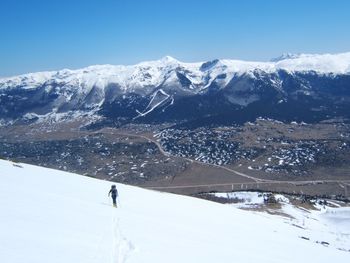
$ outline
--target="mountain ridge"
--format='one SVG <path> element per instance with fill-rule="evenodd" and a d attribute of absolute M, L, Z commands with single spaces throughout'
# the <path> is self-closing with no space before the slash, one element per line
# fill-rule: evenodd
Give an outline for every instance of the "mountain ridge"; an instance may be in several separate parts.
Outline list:
<path fill-rule="evenodd" d="M 199 67 L 212 62 L 215 61 L 215 65 L 221 63 L 223 66 L 230 67 L 232 72 L 244 72 L 258 69 L 271 72 L 281 69 L 293 71 L 309 71 L 313 70 L 320 73 L 333 73 L 344 74 L 350 72 L 350 52 L 343 52 L 345 53 L 329 54 L 299 54 L 285 53 L 278 57 L 272 59 L 268 62 L 251 61 L 231 59 L 215 59 L 210 61 L 198 62 L 182 62 L 170 56 L 165 56 L 158 60 L 145 61 L 132 65 L 123 65 L 101 64 L 93 65 L 73 70 L 67 68 L 59 70 L 35 72 L 0 78 L 0 88 L 4 86 L 5 83 L 14 82 L 19 78 L 24 80 L 36 77 L 38 82 L 48 78 L 63 77 L 69 74 L 79 74 L 90 73 L 95 71 L 99 71 L 99 73 L 112 73 L 109 71 L 114 71 L 114 73 L 119 73 L 128 69 L 148 67 L 165 67 L 173 66 L 173 68 L 177 66 L 189 67 L 190 68 Z M 334 63 L 337 62 L 341 64 L 338 68 L 333 64 L 329 67 L 320 68 L 320 65 L 330 61 Z M 306 65 L 299 67 L 305 63 Z"/>
<path fill-rule="evenodd" d="M 207 117 L 235 121 L 233 116 L 245 116 L 242 121 L 252 120 L 260 116 L 259 112 L 265 113 L 262 117 L 275 118 L 282 120 L 311 121 L 343 116 L 350 96 L 348 86 L 350 82 L 350 52 L 346 53 L 317 55 L 300 54 L 296 57 L 290 56 L 276 62 L 255 62 L 219 59 L 205 62 L 191 63 L 183 63 L 169 56 L 153 61 L 144 62 L 129 66 L 98 65 L 75 70 L 64 69 L 59 71 L 32 73 L 11 78 L 0 79 L 0 119 L 15 119 L 22 118 L 34 120 L 51 114 L 54 118 L 63 113 L 82 112 L 89 115 L 100 116 L 114 121 L 174 122 L 202 119 Z M 288 111 L 295 105 L 297 114 Z"/>

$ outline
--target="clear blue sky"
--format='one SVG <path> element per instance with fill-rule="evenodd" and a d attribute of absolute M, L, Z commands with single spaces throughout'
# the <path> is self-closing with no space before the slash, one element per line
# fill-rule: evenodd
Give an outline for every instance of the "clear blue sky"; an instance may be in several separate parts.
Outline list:
<path fill-rule="evenodd" d="M 268 60 L 284 52 L 301 53 L 333 53 L 350 51 L 350 1 L 345 0 L 201 0 L 50 0 L 0 0 L 0 76 L 7 76 L 29 72 L 67 68 L 76 68 L 96 64 L 132 64 L 145 60 L 157 59 L 169 55 L 186 62 L 207 60 L 215 58 L 232 58 L 250 60 Z"/>

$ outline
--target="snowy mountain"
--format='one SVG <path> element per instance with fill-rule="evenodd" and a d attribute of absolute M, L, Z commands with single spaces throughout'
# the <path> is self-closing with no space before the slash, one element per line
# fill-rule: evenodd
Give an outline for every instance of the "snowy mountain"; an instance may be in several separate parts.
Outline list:
<path fill-rule="evenodd" d="M 350 69 L 350 53 L 337 54 L 311 55 L 307 54 L 285 55 L 270 62 L 250 62 L 226 59 L 195 63 L 185 63 L 168 56 L 156 61 L 143 62 L 136 65 L 128 66 L 98 65 L 76 70 L 65 70 L 34 73 L 0 79 L 0 119 L 7 120 L 23 119 L 27 120 L 71 118 L 78 116 L 92 116 L 126 122 L 135 121 L 146 122 L 196 120 L 206 116 L 243 115 L 248 119 L 258 116 L 262 105 L 268 105 L 263 115 L 283 119 L 297 119 L 305 115 L 309 121 L 341 116 L 349 101 Z M 302 112 L 293 113 L 287 112 L 291 105 L 296 105 Z M 247 108 L 242 114 L 242 107 Z M 237 117 L 232 117 L 234 122 Z"/>
<path fill-rule="evenodd" d="M 283 54 L 275 58 L 273 58 L 269 61 L 274 62 L 276 62 L 288 59 L 294 59 L 298 58 L 302 56 L 302 54 L 285 53 L 284 53 Z"/>
<path fill-rule="evenodd" d="M 14 263 L 21 262 L 35 263 L 46 262 L 116 262 L 211 262 L 276 262 L 346 262 L 350 260 L 349 247 L 349 208 L 329 208 L 319 211 L 296 208 L 291 205 L 281 196 L 285 213 L 280 215 L 241 210 L 230 205 L 223 205 L 198 199 L 146 190 L 121 184 L 116 185 L 119 191 L 119 208 L 113 208 L 107 195 L 111 183 L 64 172 L 0 160 L 0 205 L 1 209 L 0 226 L 0 246 L 2 261 Z"/>

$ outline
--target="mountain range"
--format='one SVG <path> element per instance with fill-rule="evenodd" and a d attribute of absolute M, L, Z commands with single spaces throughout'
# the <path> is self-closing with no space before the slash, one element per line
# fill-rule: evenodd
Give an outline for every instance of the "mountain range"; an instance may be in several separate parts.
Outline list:
<path fill-rule="evenodd" d="M 318 122 L 326 119 L 339 118 L 346 119 L 350 117 L 350 51 L 349 53 L 316 55 L 304 54 L 285 54 L 268 62 L 251 62 L 235 60 L 217 59 L 211 61 L 194 63 L 185 63 L 168 56 L 156 61 L 150 61 L 128 66 L 100 65 L 74 70 L 65 69 L 57 71 L 41 72 L 0 79 L 0 123 L 5 124 L 16 122 L 33 122 L 47 120 L 71 119 L 84 116 L 101 124 L 107 123 L 122 124 L 135 122 L 140 123 L 159 123 L 166 122 L 198 126 L 241 123 L 261 117 L 271 118 L 282 121 Z"/>

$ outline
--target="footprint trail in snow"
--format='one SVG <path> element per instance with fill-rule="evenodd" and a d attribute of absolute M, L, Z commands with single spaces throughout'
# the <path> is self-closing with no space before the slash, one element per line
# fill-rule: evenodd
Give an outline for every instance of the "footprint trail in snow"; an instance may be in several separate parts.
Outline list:
<path fill-rule="evenodd" d="M 123 263 L 127 262 L 127 260 L 131 255 L 135 249 L 135 246 L 122 234 L 120 224 L 120 218 L 118 218 L 115 211 L 114 212 L 112 226 L 113 230 L 112 235 L 113 233 L 113 239 L 112 258 L 111 263 Z"/>

